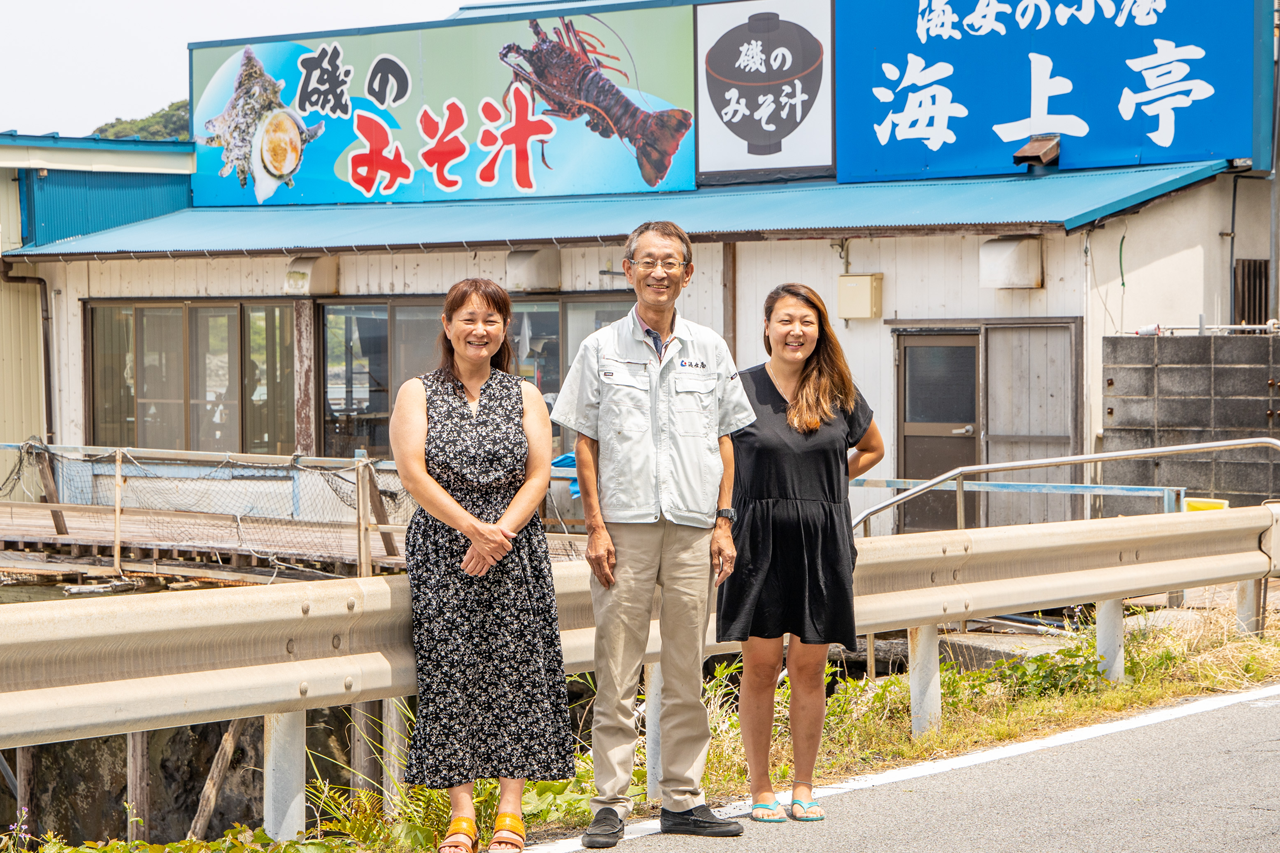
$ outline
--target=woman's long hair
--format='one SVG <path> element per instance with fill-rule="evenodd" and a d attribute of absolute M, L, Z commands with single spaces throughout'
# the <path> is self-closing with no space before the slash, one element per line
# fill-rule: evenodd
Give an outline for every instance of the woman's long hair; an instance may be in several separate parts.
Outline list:
<path fill-rule="evenodd" d="M 467 278 L 453 285 L 446 296 L 443 311 L 446 321 L 452 321 L 453 316 L 465 306 L 473 295 L 479 297 L 482 302 L 502 317 L 504 324 L 504 336 L 501 344 L 490 360 L 490 368 L 509 373 L 513 354 L 513 349 L 505 333 L 512 319 L 512 305 L 508 293 L 492 280 L 480 278 Z M 455 350 L 446 330 L 442 329 L 438 339 L 438 345 L 441 352 L 440 372 L 448 380 L 456 380 L 454 369 Z"/>
<path fill-rule="evenodd" d="M 811 287 L 796 283 L 787 283 L 774 288 L 767 296 L 764 305 L 765 324 L 764 345 L 767 353 L 773 354 L 766 326 L 779 300 L 787 295 L 793 297 L 814 311 L 818 319 L 819 333 L 815 348 L 805 362 L 794 398 L 789 404 L 787 414 L 788 424 L 799 433 L 806 434 L 813 433 L 825 422 L 832 420 L 838 410 L 853 412 L 858 394 L 841 347 L 831 326 L 823 300 Z"/>

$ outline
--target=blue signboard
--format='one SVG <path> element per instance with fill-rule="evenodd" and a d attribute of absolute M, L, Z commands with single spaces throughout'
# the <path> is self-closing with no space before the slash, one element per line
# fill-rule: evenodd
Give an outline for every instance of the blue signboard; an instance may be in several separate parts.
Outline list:
<path fill-rule="evenodd" d="M 874 3 L 837 0 L 835 17 L 837 61 L 837 169 L 840 182 L 1016 173 L 1012 155 L 1033 135 L 1060 134 L 1060 169 L 1070 169 L 1251 157 L 1260 168 L 1269 168 L 1272 90 L 1272 0 L 1224 0 L 1211 4 L 1186 0 L 891 0 Z"/>

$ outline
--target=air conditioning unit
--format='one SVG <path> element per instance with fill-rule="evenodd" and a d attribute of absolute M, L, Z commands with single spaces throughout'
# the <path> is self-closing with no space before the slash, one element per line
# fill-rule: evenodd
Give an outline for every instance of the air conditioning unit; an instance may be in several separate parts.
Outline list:
<path fill-rule="evenodd" d="M 554 291 L 560 289 L 560 251 L 554 248 L 532 251 L 512 251 L 507 254 L 505 285 L 508 291 Z"/>
<path fill-rule="evenodd" d="M 1001 237 L 988 240 L 979 246 L 979 283 L 981 288 L 1015 289 L 1040 288 L 1044 286 L 1043 239 L 1038 236 L 1017 236 L 1013 237 Z"/>

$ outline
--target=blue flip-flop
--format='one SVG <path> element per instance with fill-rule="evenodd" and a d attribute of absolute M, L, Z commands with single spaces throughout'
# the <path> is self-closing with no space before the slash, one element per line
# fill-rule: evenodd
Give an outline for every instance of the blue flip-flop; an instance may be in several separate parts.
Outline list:
<path fill-rule="evenodd" d="M 776 823 L 782 823 L 786 822 L 786 817 L 766 817 L 764 818 L 756 817 L 756 811 L 766 809 L 773 813 L 775 813 L 783 808 L 780 801 L 776 800 L 771 804 L 759 803 L 753 804 L 750 814 L 750 819 L 755 822 Z"/>
<path fill-rule="evenodd" d="M 815 802 L 807 802 L 793 798 L 790 803 L 787 810 L 793 820 L 805 822 L 821 821 L 825 818 L 825 814 L 819 815 L 809 815 L 808 810 L 813 807 L 819 805 Z M 793 811 L 796 806 L 802 807 L 803 814 L 797 817 Z"/>

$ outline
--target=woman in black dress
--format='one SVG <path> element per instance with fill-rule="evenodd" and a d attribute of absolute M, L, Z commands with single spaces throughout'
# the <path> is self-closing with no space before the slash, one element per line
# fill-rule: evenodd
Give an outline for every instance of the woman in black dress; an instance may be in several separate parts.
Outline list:
<path fill-rule="evenodd" d="M 788 813 L 795 820 L 822 820 L 823 810 L 812 801 L 812 781 L 825 713 L 825 666 L 830 642 L 855 647 L 852 578 L 855 559 L 847 481 L 866 472 L 883 458 L 884 446 L 870 408 L 856 388 L 820 296 L 806 285 L 784 284 L 771 291 L 764 304 L 766 363 L 740 372 L 757 420 L 733 435 L 735 466 L 733 506 L 738 516 L 732 531 L 738 552 L 735 572 L 719 587 L 717 640 L 743 642 L 743 672 L 739 712 L 753 798 L 752 819 L 767 822 L 785 821 L 783 806 L 776 799 L 769 772 L 774 696 L 784 661 L 783 637 L 791 635 L 785 661 L 791 685 L 790 715 L 795 773 Z"/>
<path fill-rule="evenodd" d="M 516 853 L 524 847 L 521 800 L 526 779 L 551 780 L 573 777 L 575 770 L 552 574 L 545 533 L 535 509 L 545 494 L 550 475 L 551 429 L 547 408 L 536 388 L 507 372 L 512 351 L 506 337 L 512 307 L 507 292 L 490 280 L 467 279 L 453 286 L 446 298 L 441 339 L 442 363 L 438 371 L 409 380 L 400 388 L 391 422 L 391 440 L 400 478 L 419 505 L 405 536 L 418 686 L 417 718 L 408 752 L 405 782 L 449 790 L 453 818 L 438 853 L 475 853 L 478 835 L 472 798 L 474 779 L 498 777 L 501 790 L 491 852 Z"/>

